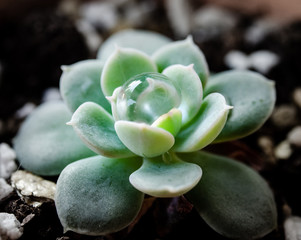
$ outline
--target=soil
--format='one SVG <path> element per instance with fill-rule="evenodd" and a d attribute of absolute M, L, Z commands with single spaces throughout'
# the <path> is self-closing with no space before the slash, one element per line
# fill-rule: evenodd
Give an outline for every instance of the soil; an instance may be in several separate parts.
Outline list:
<path fill-rule="evenodd" d="M 284 239 L 284 230 L 283 223 L 287 213 L 284 209 L 290 208 L 292 215 L 301 216 L 301 195 L 297 194 L 301 177 L 301 148 L 291 143 L 292 153 L 286 159 L 280 159 L 275 154 L 275 148 L 283 141 L 287 139 L 288 132 L 301 123 L 301 108 L 293 101 L 293 93 L 297 87 L 301 87 L 301 62 L 299 58 L 301 54 L 301 21 L 293 21 L 277 28 L 265 35 L 263 39 L 254 44 L 246 41 L 244 37 L 248 28 L 263 16 L 236 14 L 239 23 L 233 28 L 205 39 L 203 37 L 204 32 L 197 29 L 192 29 L 191 34 L 206 56 L 211 72 L 217 72 L 229 69 L 224 60 L 225 54 L 234 49 L 239 50 L 247 54 L 260 50 L 267 50 L 277 54 L 281 60 L 265 75 L 276 82 L 277 97 L 276 108 L 287 105 L 295 109 L 294 121 L 285 125 L 280 124 L 272 118 L 268 120 L 262 128 L 252 135 L 243 139 L 225 144 L 214 145 L 213 150 L 235 158 L 248 164 L 259 172 L 267 181 L 275 194 L 278 211 L 278 229 L 261 239 Z M 74 18 L 62 13 L 58 13 L 56 4 L 50 7 L 31 11 L 17 17 L 2 19 L 0 23 L 0 64 L 2 68 L 0 75 L 0 143 L 5 142 L 11 145 L 13 139 L 23 119 L 16 117 L 16 111 L 29 101 L 40 105 L 44 91 L 50 87 L 58 87 L 61 71 L 59 66 L 70 64 L 81 60 L 95 57 L 95 52 L 91 52 L 83 36 L 76 27 Z M 191 204 L 183 197 L 168 199 L 146 199 L 145 212 L 136 224 L 126 229 L 108 236 L 96 237 L 90 237 L 68 232 L 64 234 L 56 213 L 53 201 L 46 199 L 41 206 L 36 208 L 29 205 L 14 192 L 0 203 L 0 212 L 13 213 L 21 223 L 30 213 L 35 215 L 24 224 L 24 233 L 20 239 L 79 240 L 85 239 L 102 240 L 124 239 L 128 240 L 139 239 L 149 240 L 160 239 L 164 240 L 173 239 L 226 239 L 213 231 L 199 216 Z M 153 8 L 143 23 L 134 27 L 158 31 L 174 39 L 178 39 L 167 18 L 166 10 L 160 0 L 153 3 Z M 112 29 L 96 26 L 97 34 L 105 38 L 118 29 L 119 25 Z M 267 151 L 258 143 L 262 136 L 272 140 L 272 152 Z M 197 1 L 190 1 L 191 6 L 196 7 L 203 6 Z M 119 14 L 123 14 L 123 10 L 119 8 Z"/>

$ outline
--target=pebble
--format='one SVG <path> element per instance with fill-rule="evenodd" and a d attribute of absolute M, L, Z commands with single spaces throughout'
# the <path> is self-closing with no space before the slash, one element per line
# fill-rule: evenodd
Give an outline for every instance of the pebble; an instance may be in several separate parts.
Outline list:
<path fill-rule="evenodd" d="M 230 50 L 225 56 L 224 61 L 226 65 L 227 66 L 232 69 L 244 70 L 250 68 L 251 64 L 249 59 L 247 55 L 244 53 L 238 50 Z"/>
<path fill-rule="evenodd" d="M 301 107 L 301 88 L 299 87 L 297 88 L 293 91 L 293 99 L 296 104 L 300 109 Z"/>
<path fill-rule="evenodd" d="M 238 50 L 230 50 L 225 56 L 224 61 L 227 66 L 232 69 L 238 69 L 243 70 L 251 68 L 263 74 L 267 74 L 275 65 L 279 63 L 279 56 L 274 53 L 270 51 L 264 50 L 257 51 L 252 53 L 253 54 L 248 55 Z"/>
<path fill-rule="evenodd" d="M 251 65 L 255 70 L 263 74 L 265 74 L 269 73 L 270 70 L 279 63 L 279 56 L 276 54 L 270 51 L 265 50 L 261 50 L 255 52 L 250 55 L 250 59 Z"/>
<path fill-rule="evenodd" d="M 279 24 L 273 20 L 269 19 L 260 19 L 257 21 L 246 30 L 245 35 L 244 37 L 247 42 L 251 44 L 257 44 L 261 41 L 269 34 L 275 31 L 279 28 Z"/>
<path fill-rule="evenodd" d="M 285 239 L 288 240 L 300 240 L 301 238 L 301 218 L 297 216 L 290 216 L 284 221 L 284 225 Z"/>
<path fill-rule="evenodd" d="M 29 197 L 44 198 L 48 198 L 54 200 L 54 197 L 56 188 L 56 184 L 53 182 L 44 179 L 40 177 L 26 171 L 21 170 L 17 170 L 19 171 L 14 172 L 11 177 L 11 184 L 17 191 L 20 195 L 26 198 Z M 35 202 L 27 202 L 30 204 L 34 206 L 38 206 L 40 205 L 38 201 L 33 201 Z"/>
<path fill-rule="evenodd" d="M 290 144 L 292 144 L 298 147 L 301 147 L 301 126 L 297 126 L 293 128 L 288 134 L 287 138 Z"/>
<path fill-rule="evenodd" d="M 287 140 L 283 140 L 285 141 L 280 142 L 276 147 L 274 152 L 275 156 L 277 159 L 281 159 L 283 160 L 287 159 L 292 155 L 293 151 L 290 144 Z"/>
<path fill-rule="evenodd" d="M 61 100 L 62 99 L 61 96 L 60 92 L 58 88 L 52 87 L 53 88 L 49 88 L 44 91 L 42 98 L 42 102 L 55 101 Z"/>
<path fill-rule="evenodd" d="M 16 219 L 15 215 L 7 213 L 1 212 L 0 215 L 0 239 L 3 240 L 15 240 L 21 237 L 23 233 L 23 229 L 21 226 L 20 222 Z"/>
<path fill-rule="evenodd" d="M 188 5 L 186 1 L 187 0 L 166 0 L 165 2 L 165 6 L 167 11 L 167 15 L 171 26 L 175 34 L 180 37 L 184 37 L 188 35 L 190 33 L 191 29 L 191 10 Z"/>
<path fill-rule="evenodd" d="M 297 120 L 297 114 L 295 106 L 283 104 L 275 108 L 273 113 L 272 114 L 271 119 L 276 126 L 281 127 L 287 127 L 291 126 L 295 124 Z"/>
<path fill-rule="evenodd" d="M 0 178 L 0 201 L 4 199 L 8 196 L 13 192 L 13 188 L 6 182 L 4 178 Z"/>
<path fill-rule="evenodd" d="M 261 148 L 263 151 L 267 156 L 271 162 L 273 162 L 275 161 L 274 152 L 274 143 L 271 137 L 267 136 L 260 136 L 258 140 L 258 144 Z"/>
<path fill-rule="evenodd" d="M 10 177 L 13 172 L 17 169 L 17 165 L 15 161 L 16 157 L 16 153 L 15 152 L 9 145 L 5 143 L 1 143 L 0 146 L 0 177 L 6 179 Z"/>
<path fill-rule="evenodd" d="M 16 117 L 20 119 L 27 117 L 36 107 L 35 103 L 29 102 L 25 104 L 24 103 L 23 107 L 18 110 L 17 111 L 15 114 Z"/>
<path fill-rule="evenodd" d="M 87 2 L 83 4 L 80 5 L 79 10 L 80 16 L 84 19 L 85 19 L 93 25 L 93 26 L 103 28 L 107 30 L 111 30 L 115 28 L 117 25 L 119 21 L 119 16 L 114 1 L 94 1 L 90 2 Z"/>

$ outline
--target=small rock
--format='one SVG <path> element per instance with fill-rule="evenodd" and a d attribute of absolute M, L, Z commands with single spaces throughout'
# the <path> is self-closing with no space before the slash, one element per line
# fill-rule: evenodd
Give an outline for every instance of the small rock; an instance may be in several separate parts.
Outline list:
<path fill-rule="evenodd" d="M 14 172 L 17 168 L 17 166 L 15 161 L 16 157 L 16 153 L 15 152 L 9 145 L 5 143 L 1 143 L 0 146 L 0 177 L 5 179 L 10 177 L 13 171 Z"/>
<path fill-rule="evenodd" d="M 20 223 L 13 214 L 5 213 L 1 212 L 0 215 L 0 239 L 3 240 L 13 240 L 17 239 L 21 237 L 23 233 L 23 228 L 22 228 Z"/>
<path fill-rule="evenodd" d="M 291 126 L 295 124 L 297 120 L 297 113 L 295 107 L 291 105 L 280 105 L 280 106 L 275 108 L 271 118 L 274 124 L 279 127 L 287 127 Z"/>
<path fill-rule="evenodd" d="M 250 61 L 247 55 L 242 52 L 238 50 L 230 50 L 225 56 L 224 61 L 227 66 L 232 69 L 236 69 L 243 70 L 248 69 L 250 66 Z"/>
<path fill-rule="evenodd" d="M 293 152 L 289 142 L 286 140 L 283 141 L 279 144 L 276 146 L 274 154 L 275 154 L 276 158 L 281 159 L 287 159 L 292 155 L 292 151 Z"/>
<path fill-rule="evenodd" d="M 36 107 L 37 106 L 33 103 L 29 102 L 24 105 L 23 106 L 21 109 L 17 110 L 16 114 L 14 115 L 18 118 L 21 119 L 27 117 Z"/>
<path fill-rule="evenodd" d="M 81 32 L 85 38 L 86 43 L 90 51 L 93 53 L 97 52 L 98 49 L 102 42 L 102 38 L 101 37 L 97 32 L 93 25 L 89 22 L 83 19 L 76 21 L 76 26 L 79 32 Z"/>
<path fill-rule="evenodd" d="M 81 5 L 79 9 L 80 14 L 82 18 L 89 22 L 93 25 L 97 27 L 103 28 L 107 30 L 110 30 L 116 27 L 118 23 L 119 19 L 119 18 L 116 7 L 113 0 L 112 2 L 106 1 L 91 1 L 93 2 L 88 2 Z"/>
<path fill-rule="evenodd" d="M 61 100 L 61 97 L 60 92 L 58 88 L 56 88 L 52 87 L 54 88 L 49 88 L 45 90 L 43 94 L 42 99 L 43 102 L 54 101 Z"/>
<path fill-rule="evenodd" d="M 301 126 L 297 126 L 295 127 L 288 133 L 288 137 L 287 138 L 289 142 L 290 143 L 296 146 L 301 147 Z"/>
<path fill-rule="evenodd" d="M 300 109 L 301 107 L 301 88 L 299 87 L 300 88 L 296 88 L 293 93 L 293 99 L 296 104 Z"/>
<path fill-rule="evenodd" d="M 250 58 L 251 65 L 254 69 L 263 74 L 265 74 L 269 73 L 270 70 L 279 63 L 279 56 L 276 54 L 270 51 L 264 50 L 259 50 L 261 51 L 257 51 L 251 54 L 249 58 Z"/>
<path fill-rule="evenodd" d="M 6 179 L 0 178 L 0 201 L 7 197 L 9 195 L 13 192 L 13 188 L 4 180 Z"/>
<path fill-rule="evenodd" d="M 301 238 L 301 218 L 296 216 L 290 216 L 285 220 L 284 225 L 285 239 L 288 240 L 300 240 Z"/>
<path fill-rule="evenodd" d="M 167 14 L 170 24 L 172 27 L 176 35 L 181 36 L 187 36 L 189 33 L 191 29 L 191 10 L 188 5 L 186 0 L 166 0 L 165 3 Z"/>
<path fill-rule="evenodd" d="M 266 136 L 260 136 L 258 140 L 258 144 L 266 155 L 267 155 L 270 161 L 273 162 L 275 161 L 274 152 L 274 143 L 272 139 L 270 137 Z"/>
<path fill-rule="evenodd" d="M 11 181 L 12 186 L 17 190 L 20 195 L 26 198 L 26 197 L 47 198 L 54 200 L 54 196 L 56 188 L 56 184 L 53 182 L 44 179 L 31 173 L 25 171 L 19 170 L 12 174 Z M 40 202 L 27 202 L 30 204 L 35 206 L 39 205 Z"/>
<path fill-rule="evenodd" d="M 257 44 L 263 40 L 266 36 L 279 28 L 279 26 L 276 21 L 274 21 L 270 19 L 261 19 L 257 21 L 252 25 L 252 26 L 248 28 L 246 32 L 244 37 L 247 42 L 251 44 Z"/>

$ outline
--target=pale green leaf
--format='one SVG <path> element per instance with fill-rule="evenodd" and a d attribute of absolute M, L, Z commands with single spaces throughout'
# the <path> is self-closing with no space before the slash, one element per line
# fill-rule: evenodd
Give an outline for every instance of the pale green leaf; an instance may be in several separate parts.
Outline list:
<path fill-rule="evenodd" d="M 74 64 L 69 66 L 62 66 L 63 72 L 60 79 L 60 90 L 62 97 L 69 108 L 73 113 L 83 102 L 91 101 L 97 103 L 109 112 L 111 111 L 110 105 L 108 101 L 103 94 L 100 87 L 100 78 L 103 67 L 103 63 L 98 60 L 86 60 Z"/>
<path fill-rule="evenodd" d="M 148 72 L 156 72 L 157 68 L 154 62 L 144 53 L 140 51 L 134 49 L 126 48 L 116 48 L 114 52 L 105 63 L 101 77 L 101 85 L 103 93 L 107 96 L 111 96 L 116 88 L 123 85 L 124 83 L 132 77 L 141 73 Z"/>
<path fill-rule="evenodd" d="M 57 182 L 57 187 L 55 201 L 57 212 L 65 231 L 70 230 L 81 234 L 90 235 L 103 235 L 121 230 L 130 224 L 136 217 L 141 207 L 144 198 L 144 194 L 138 191 L 129 183 L 129 175 L 141 165 L 141 159 L 137 158 L 117 159 L 110 159 L 99 156 L 90 158 L 84 159 L 77 162 L 66 167 L 61 174 Z"/>
<path fill-rule="evenodd" d="M 155 32 L 143 30 L 133 29 L 125 29 L 114 34 L 109 37 L 101 46 L 98 52 L 97 57 L 98 59 L 105 60 L 112 54 L 116 46 L 130 48 L 134 48 L 138 50 L 142 51 L 147 54 L 150 55 L 158 49 L 163 46 L 172 41 L 165 36 Z"/>
<path fill-rule="evenodd" d="M 180 154 L 180 157 L 185 160 L 199 165 L 203 170 L 203 175 L 201 180 L 186 196 L 193 204 L 203 219 L 217 232 L 229 238 L 238 239 L 256 239 L 264 236 L 276 228 L 277 220 L 277 213 L 276 206 L 272 192 L 265 180 L 256 172 L 247 166 L 232 159 L 203 152 L 196 152 L 187 154 Z"/>
<path fill-rule="evenodd" d="M 213 92 L 219 92 L 225 97 L 228 104 L 234 107 L 229 116 L 226 125 L 216 140 L 216 142 L 219 142 L 232 140 L 246 136 L 252 133 L 261 127 L 271 114 L 275 104 L 276 96 L 274 82 L 268 80 L 263 76 L 255 72 L 238 70 L 233 70 L 218 74 L 210 78 L 204 92 L 207 95 Z"/>
<path fill-rule="evenodd" d="M 166 152 L 173 146 L 174 142 L 174 138 L 172 134 L 165 130 L 160 128 L 154 127 L 144 123 L 140 123 L 120 120 L 115 123 L 115 128 L 118 136 L 125 146 L 127 146 L 131 151 L 140 156 L 145 157 L 155 157 L 162 154 Z"/>
<path fill-rule="evenodd" d="M 138 170 L 131 174 L 130 179 L 131 184 L 140 191 L 152 196 L 159 197 L 173 197 L 182 195 L 190 190 L 198 183 L 201 178 L 202 174 L 202 169 L 198 165 L 185 162 L 180 159 L 174 154 L 170 153 L 167 153 L 162 156 L 159 156 L 155 158 L 147 159 L 149 158 L 144 158 L 142 166 Z"/>
<path fill-rule="evenodd" d="M 167 67 L 175 64 L 179 64 L 187 66 L 192 64 L 194 65 L 194 69 L 197 73 L 202 81 L 202 85 L 205 86 L 209 73 L 207 63 L 203 53 L 199 48 L 193 41 L 191 37 L 188 37 L 186 40 L 176 41 L 168 44 L 162 47 L 155 52 L 152 57 L 156 63 L 158 67 L 159 72 L 161 72 Z"/>
<path fill-rule="evenodd" d="M 212 142 L 219 134 L 223 128 L 226 122 L 229 110 L 233 107 L 227 105 L 225 99 L 221 94 L 217 93 L 212 93 L 206 97 L 203 101 L 200 109 L 198 113 L 188 126 L 182 129 L 176 137 L 176 142 L 173 150 L 177 152 L 191 152 L 199 150 L 203 148 Z"/>
<path fill-rule="evenodd" d="M 104 156 L 111 157 L 126 157 L 134 155 L 119 139 L 115 131 L 114 126 L 114 121 L 111 115 L 107 112 L 100 106 L 95 103 L 90 102 L 86 102 L 79 107 L 74 113 L 71 120 L 68 124 L 72 126 L 76 132 L 86 145 L 94 151 Z"/>
<path fill-rule="evenodd" d="M 85 146 L 76 134 L 73 129 L 66 125 L 66 122 L 71 118 L 71 114 L 63 102 L 49 102 L 41 105 L 31 113 L 21 126 L 18 133 L 13 142 L 17 157 L 22 167 L 23 167 L 27 170 L 40 175 L 57 175 L 70 163 L 96 154 Z"/>
<path fill-rule="evenodd" d="M 182 125 L 182 114 L 180 110 L 176 108 L 173 108 L 167 113 L 160 116 L 151 126 L 154 127 L 158 127 L 163 129 L 169 132 L 174 136 L 176 136 L 178 132 L 179 132 Z"/>
<path fill-rule="evenodd" d="M 193 69 L 193 65 L 185 66 L 177 64 L 166 68 L 162 73 L 168 77 L 180 90 L 181 94 L 181 103 L 179 109 L 182 113 L 182 122 L 184 126 L 188 122 L 196 115 L 200 108 L 202 100 L 203 94 L 202 84 L 197 74 Z"/>

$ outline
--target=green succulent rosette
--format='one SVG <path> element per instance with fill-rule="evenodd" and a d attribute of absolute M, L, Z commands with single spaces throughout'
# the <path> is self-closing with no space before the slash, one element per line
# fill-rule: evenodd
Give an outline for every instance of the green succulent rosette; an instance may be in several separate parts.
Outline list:
<path fill-rule="evenodd" d="M 216 155 L 199 151 L 211 143 L 232 140 L 246 136 L 254 132 L 265 122 L 272 112 L 275 101 L 275 91 L 273 83 L 260 74 L 248 71 L 228 71 L 210 77 L 208 67 L 204 55 L 190 37 L 184 40 L 173 42 L 165 37 L 150 32 L 129 30 L 116 34 L 105 42 L 99 52 L 100 60 L 88 60 L 64 67 L 60 87 L 63 99 L 69 109 L 62 109 L 63 103 L 53 103 L 52 112 L 47 110 L 47 106 L 38 108 L 24 124 L 15 140 L 15 147 L 21 164 L 29 170 L 44 175 L 51 175 L 61 173 L 57 184 L 56 205 L 59 217 L 65 229 L 89 235 L 101 235 L 120 230 L 130 224 L 139 212 L 145 194 L 157 197 L 173 197 L 185 194 L 196 207 L 200 214 L 217 232 L 233 238 L 256 237 L 263 235 L 275 228 L 276 214 L 274 199 L 270 189 L 261 177 L 246 166 Z M 22 141 L 29 136 L 39 136 L 34 142 L 42 141 L 45 135 L 45 144 L 41 143 L 42 148 L 33 147 Z M 221 201 L 219 195 L 224 193 L 239 200 L 230 203 Z M 233 211 L 223 211 L 223 207 L 234 207 L 234 203 L 244 210 L 240 214 Z M 233 233 L 230 222 L 238 224 L 241 219 L 248 222 Z M 43 153 L 50 141 L 54 153 L 52 158 Z M 243 196 L 238 193 L 242 189 L 234 186 L 241 181 L 247 189 Z M 55 118 L 56 108 L 63 112 L 57 114 L 71 117 L 66 122 L 66 118 Z M 255 208 L 263 209 L 267 216 L 257 216 Z M 216 216 L 222 216 L 223 221 L 213 221 Z M 204 206 L 208 206 L 212 209 L 203 214 Z M 242 173 L 233 181 L 233 173 Z M 123 43 L 123 47 L 114 46 L 115 42 Z M 256 191 L 247 191 L 256 188 L 256 184 L 261 184 Z M 60 156 L 64 156 L 64 162 L 60 164 Z M 68 142 L 64 148 L 58 146 Z M 261 201 L 247 201 L 257 198 Z M 38 122 L 39 127 L 34 126 Z M 136 44 L 138 49 L 133 48 Z"/>

